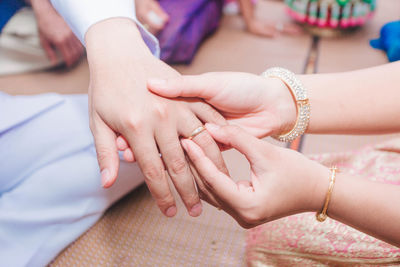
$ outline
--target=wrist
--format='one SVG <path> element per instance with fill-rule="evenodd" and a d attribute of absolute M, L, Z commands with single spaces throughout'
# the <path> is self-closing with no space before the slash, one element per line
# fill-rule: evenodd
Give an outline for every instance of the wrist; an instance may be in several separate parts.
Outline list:
<path fill-rule="evenodd" d="M 145 59 L 156 60 L 144 42 L 138 29 L 134 21 L 124 18 L 112 18 L 96 23 L 90 27 L 85 36 L 85 41 L 87 49 L 87 55 L 91 73 L 91 75 L 102 75 L 106 74 L 112 69 L 119 72 L 124 70 L 128 70 L 139 61 L 144 61 Z"/>
<path fill-rule="evenodd" d="M 270 103 L 271 95 L 269 94 L 272 90 L 276 92 L 276 96 L 271 99 L 276 99 L 275 106 L 275 113 L 277 117 L 277 125 L 270 135 L 277 135 L 289 132 L 295 125 L 297 116 L 296 111 L 296 103 L 294 98 L 289 89 L 280 79 L 272 78 L 265 78 L 266 83 L 268 83 L 267 88 L 274 88 L 265 94 L 266 99 L 262 102 L 266 103 Z M 267 110 L 272 108 L 266 106 L 265 109 Z"/>
<path fill-rule="evenodd" d="M 330 182 L 330 169 L 314 161 L 315 165 L 312 172 L 309 174 L 310 186 L 310 190 L 308 194 L 308 198 L 307 205 L 309 211 L 316 212 L 321 212 L 324 205 Z"/>

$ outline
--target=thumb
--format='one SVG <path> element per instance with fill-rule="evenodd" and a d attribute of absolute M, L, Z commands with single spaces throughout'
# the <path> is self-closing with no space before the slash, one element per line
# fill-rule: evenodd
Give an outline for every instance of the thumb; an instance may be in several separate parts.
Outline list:
<path fill-rule="evenodd" d="M 109 127 L 102 122 L 96 124 L 95 128 L 92 132 L 94 137 L 97 156 L 98 161 L 101 173 L 101 182 L 103 187 L 106 188 L 111 187 L 117 178 L 119 166 L 119 158 L 117 150 L 116 141 L 117 136 L 115 134 Z"/>
<path fill-rule="evenodd" d="M 206 128 L 212 137 L 218 142 L 226 146 L 234 148 L 246 156 L 247 160 L 253 163 L 262 156 L 260 148 L 264 148 L 264 142 L 251 135 L 241 128 L 233 125 L 221 126 L 213 124 L 207 123 Z"/>
<path fill-rule="evenodd" d="M 148 89 L 155 93 L 165 97 L 199 97 L 205 99 L 209 99 L 215 96 L 219 91 L 217 87 L 218 79 L 218 75 L 211 73 L 206 73 L 208 74 L 182 76 L 170 79 L 165 80 L 161 79 L 149 79 L 147 83 Z"/>

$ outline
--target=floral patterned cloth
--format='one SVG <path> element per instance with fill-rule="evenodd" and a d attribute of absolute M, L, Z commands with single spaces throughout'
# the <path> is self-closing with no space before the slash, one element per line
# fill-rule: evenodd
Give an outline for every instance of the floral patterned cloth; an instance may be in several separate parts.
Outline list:
<path fill-rule="evenodd" d="M 271 266 L 394 266 L 400 266 L 400 248 L 385 243 L 339 222 L 329 218 L 322 224 L 315 219 L 315 213 L 303 213 L 284 218 L 256 227 L 248 232 L 246 253 L 248 265 L 252 267 Z M 369 180 L 396 185 L 400 185 L 400 139 L 395 139 L 379 145 L 365 147 L 360 150 L 352 152 L 311 156 L 311 158 L 327 166 L 337 165 L 341 171 L 364 177 Z"/>

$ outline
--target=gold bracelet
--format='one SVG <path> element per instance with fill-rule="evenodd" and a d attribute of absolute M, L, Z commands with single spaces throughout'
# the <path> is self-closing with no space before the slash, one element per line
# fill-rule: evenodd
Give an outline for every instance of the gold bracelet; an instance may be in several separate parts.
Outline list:
<path fill-rule="evenodd" d="M 330 169 L 330 182 L 324 205 L 322 210 L 319 214 L 317 211 L 316 215 L 316 219 L 320 222 L 322 222 L 326 220 L 327 216 L 327 211 L 331 196 L 333 189 L 335 183 L 336 177 L 337 172 L 339 172 L 338 168 L 336 166 L 332 166 Z"/>
<path fill-rule="evenodd" d="M 300 136 L 304 134 L 308 126 L 310 118 L 310 105 L 306 90 L 300 81 L 295 74 L 288 70 L 283 68 L 278 67 L 274 67 L 266 70 L 262 75 L 263 77 L 276 78 L 280 79 L 288 88 L 295 99 L 297 116 L 295 124 L 292 130 L 286 133 L 281 134 L 272 136 L 274 138 L 282 142 L 292 142 Z"/>

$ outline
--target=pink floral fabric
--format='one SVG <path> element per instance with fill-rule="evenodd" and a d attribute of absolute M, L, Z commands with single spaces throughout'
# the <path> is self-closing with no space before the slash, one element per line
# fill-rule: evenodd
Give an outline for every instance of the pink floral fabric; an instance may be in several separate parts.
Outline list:
<path fill-rule="evenodd" d="M 246 253 L 248 265 L 252 267 L 271 266 L 392 266 L 400 266 L 400 249 L 367 235 L 339 222 L 328 218 L 324 223 L 316 222 L 315 213 L 303 213 L 274 221 L 252 229 L 248 232 Z M 396 185 L 400 185 L 400 138 L 379 145 L 366 147 L 360 150 L 352 152 L 311 156 L 311 158 L 327 166 L 337 165 L 341 171 L 360 176 L 370 180 Z"/>

